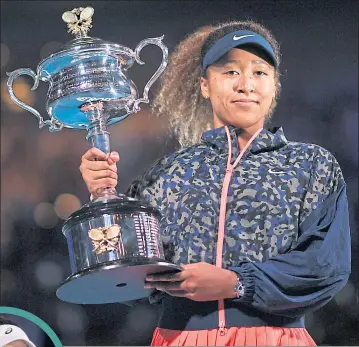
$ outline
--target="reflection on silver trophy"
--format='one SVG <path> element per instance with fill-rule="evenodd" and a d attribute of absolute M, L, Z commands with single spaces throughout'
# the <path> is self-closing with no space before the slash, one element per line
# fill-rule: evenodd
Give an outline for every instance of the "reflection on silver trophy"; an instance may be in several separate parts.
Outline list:
<path fill-rule="evenodd" d="M 92 24 L 93 8 L 88 7 L 74 9 L 63 14 L 62 18 L 67 24 L 69 31 L 76 37 L 58 51 L 39 63 L 36 73 L 30 69 L 24 68 L 8 73 L 8 87 L 11 98 L 17 104 L 35 115 L 39 121 L 39 127 L 49 126 L 51 132 L 60 130 L 64 127 L 87 130 L 87 138 L 91 145 L 106 153 L 110 152 L 109 134 L 107 127 L 138 111 L 140 103 L 149 103 L 148 92 L 151 86 L 164 70 L 167 64 L 168 56 L 167 48 L 162 42 L 163 37 L 146 39 L 140 42 L 134 51 L 124 46 L 88 36 Z M 148 289 L 144 289 L 144 280 L 147 274 L 181 270 L 178 266 L 164 260 L 164 254 L 159 227 L 160 213 L 148 203 L 133 199 L 117 193 L 113 188 L 104 187 L 96 192 L 94 200 L 84 205 L 66 220 L 62 229 L 67 239 L 72 274 L 63 282 L 57 292 L 57 296 L 64 301 L 83 304 L 122 302 L 145 297 L 152 292 Z M 134 63 L 143 64 L 139 56 L 141 49 L 150 44 L 158 45 L 163 53 L 163 59 L 158 69 L 145 86 L 143 96 L 139 99 L 136 85 L 127 77 L 126 72 Z M 22 75 L 31 76 L 34 80 L 33 90 L 37 88 L 40 80 L 49 83 L 46 106 L 50 119 L 44 120 L 38 111 L 22 102 L 13 94 L 13 80 Z"/>

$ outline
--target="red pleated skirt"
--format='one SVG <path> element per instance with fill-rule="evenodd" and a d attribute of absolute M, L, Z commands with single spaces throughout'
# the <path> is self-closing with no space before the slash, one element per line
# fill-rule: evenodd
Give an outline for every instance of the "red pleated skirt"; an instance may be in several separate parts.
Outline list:
<path fill-rule="evenodd" d="M 218 329 L 189 331 L 182 331 L 157 328 L 154 332 L 151 346 L 317 346 L 305 328 L 291 328 L 269 327 L 232 327 L 225 330 L 226 334 L 222 336 Z"/>

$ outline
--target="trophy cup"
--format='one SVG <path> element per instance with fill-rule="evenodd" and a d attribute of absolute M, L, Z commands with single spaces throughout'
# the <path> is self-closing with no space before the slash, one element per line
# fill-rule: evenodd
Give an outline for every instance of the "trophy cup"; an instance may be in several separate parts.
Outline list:
<path fill-rule="evenodd" d="M 38 117 L 39 127 L 49 126 L 49 132 L 60 131 L 63 127 L 87 130 L 87 139 L 92 147 L 96 147 L 106 153 L 110 153 L 110 147 L 108 126 L 115 123 L 140 110 L 139 103 L 149 103 L 148 92 L 154 82 L 164 70 L 167 64 L 168 52 L 167 48 L 162 42 L 163 37 L 145 39 L 138 44 L 134 51 L 124 46 L 88 36 L 94 11 L 90 6 L 65 12 L 62 17 L 67 24 L 69 31 L 76 36 L 60 50 L 39 63 L 36 73 L 27 67 L 10 72 L 7 84 L 10 96 L 16 104 Z M 159 227 L 160 214 L 158 210 L 146 202 L 136 200 L 117 193 L 114 188 L 104 187 L 96 192 L 93 200 L 84 205 L 64 222 L 62 231 L 67 240 L 72 274 L 59 287 L 56 294 L 61 300 L 73 303 L 88 304 L 123 302 L 143 298 L 151 294 L 152 290 L 144 288 L 144 280 L 147 274 L 180 271 L 180 267 L 165 260 Z M 138 98 L 136 85 L 126 76 L 126 72 L 134 63 L 143 64 L 139 56 L 141 49 L 150 44 L 156 45 L 162 49 L 163 57 L 160 66 L 145 86 L 142 98 Z M 44 120 L 38 111 L 17 99 L 13 91 L 13 81 L 21 75 L 28 75 L 34 79 L 32 90 L 37 89 L 40 80 L 49 83 L 46 104 L 46 109 L 50 119 Z"/>

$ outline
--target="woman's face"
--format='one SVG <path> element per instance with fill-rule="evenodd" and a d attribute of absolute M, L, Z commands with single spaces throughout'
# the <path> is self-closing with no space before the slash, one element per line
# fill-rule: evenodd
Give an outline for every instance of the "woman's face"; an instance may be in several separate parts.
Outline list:
<path fill-rule="evenodd" d="M 202 94 L 205 98 L 209 97 L 213 108 L 214 124 L 216 128 L 226 125 L 232 125 L 244 129 L 251 129 L 255 130 L 263 127 L 265 118 L 275 97 L 276 87 L 275 71 L 273 66 L 268 63 L 260 52 L 254 48 L 247 47 L 246 49 L 235 48 L 228 52 L 227 55 L 214 64 L 208 67 L 206 77 L 201 77 L 201 86 Z"/>

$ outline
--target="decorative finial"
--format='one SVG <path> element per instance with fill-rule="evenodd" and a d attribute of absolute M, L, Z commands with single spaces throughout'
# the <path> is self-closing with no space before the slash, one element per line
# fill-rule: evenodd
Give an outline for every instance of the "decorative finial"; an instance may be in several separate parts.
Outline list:
<path fill-rule="evenodd" d="M 63 13 L 62 17 L 63 21 L 67 23 L 68 32 L 74 34 L 77 38 L 80 37 L 87 36 L 88 31 L 92 28 L 92 17 L 94 13 L 94 9 L 92 7 L 88 7 L 84 8 L 80 7 L 81 8 L 75 8 L 71 11 L 67 11 Z"/>

